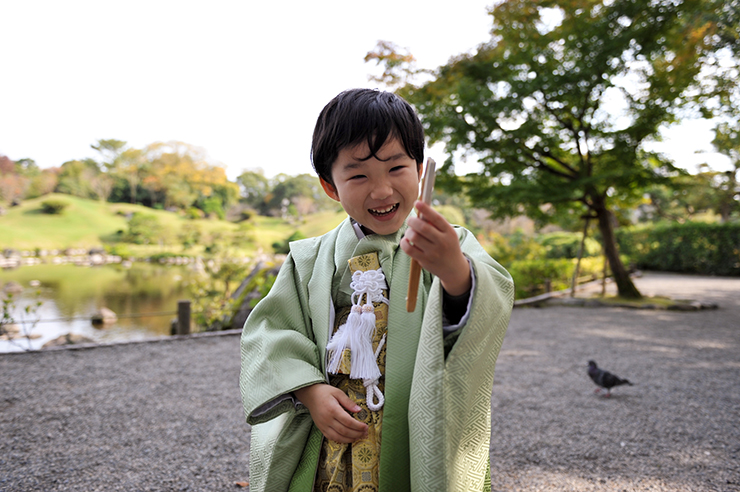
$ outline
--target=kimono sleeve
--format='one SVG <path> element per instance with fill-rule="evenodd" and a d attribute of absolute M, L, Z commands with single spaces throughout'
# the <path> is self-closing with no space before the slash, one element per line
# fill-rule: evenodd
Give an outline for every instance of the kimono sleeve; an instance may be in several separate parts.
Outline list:
<path fill-rule="evenodd" d="M 291 396 L 294 390 L 316 383 L 325 381 L 320 362 L 320 354 L 313 335 L 308 308 L 308 298 L 304 283 L 300 279 L 292 256 L 288 255 L 269 293 L 252 311 L 245 323 L 241 338 L 241 364 L 240 387 L 247 422 L 252 425 L 268 421 L 285 412 L 302 406 Z"/>

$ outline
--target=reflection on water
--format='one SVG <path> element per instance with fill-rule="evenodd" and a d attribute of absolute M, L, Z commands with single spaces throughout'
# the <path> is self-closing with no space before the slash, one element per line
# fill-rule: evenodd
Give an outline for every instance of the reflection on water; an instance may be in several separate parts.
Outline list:
<path fill-rule="evenodd" d="M 46 265 L 28 266 L 13 270 L 0 271 L 0 284 L 4 285 L 12 281 L 23 287 L 23 292 L 14 296 L 16 306 L 12 314 L 16 321 L 29 318 L 23 311 L 26 306 L 35 304 L 37 299 L 42 303 L 36 314 L 43 320 L 34 326 L 31 332 L 41 337 L 30 341 L 30 347 L 36 350 L 48 341 L 68 333 L 80 334 L 99 342 L 145 339 L 169 334 L 171 320 L 176 317 L 177 301 L 188 297 L 186 283 L 196 275 L 188 266 L 163 266 L 145 263 L 135 263 L 129 269 L 118 265 L 108 265 L 96 267 L 80 267 L 72 265 Z M 105 327 L 93 326 L 90 317 L 103 306 L 117 313 L 118 321 Z M 0 353 L 28 349 L 29 341 L 24 338 L 14 342 L 0 341 Z M 31 287 L 33 281 L 41 282 L 37 288 Z M 161 314 L 156 316 L 138 316 L 146 313 Z"/>

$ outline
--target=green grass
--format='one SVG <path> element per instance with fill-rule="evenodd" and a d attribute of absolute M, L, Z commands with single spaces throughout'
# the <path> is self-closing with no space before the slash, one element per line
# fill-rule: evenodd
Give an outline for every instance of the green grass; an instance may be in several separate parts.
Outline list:
<path fill-rule="evenodd" d="M 639 299 L 633 299 L 616 296 L 612 296 L 598 297 L 594 296 L 593 298 L 607 305 L 620 306 L 628 306 L 636 308 L 642 308 L 650 306 L 658 306 L 666 309 L 671 306 L 675 305 L 676 301 L 666 297 L 659 296 L 643 297 Z"/>
<path fill-rule="evenodd" d="M 25 201 L 19 206 L 6 209 L 7 213 L 0 217 L 0 249 L 10 248 L 18 250 L 84 248 L 121 244 L 135 256 L 148 256 L 156 253 L 167 252 L 192 255 L 202 254 L 209 240 L 205 239 L 201 243 L 186 250 L 175 239 L 185 224 L 197 224 L 205 238 L 211 238 L 220 234 L 228 237 L 240 228 L 240 224 L 220 220 L 208 219 L 190 220 L 177 213 L 147 208 L 139 205 L 119 203 L 107 203 L 60 194 L 51 194 L 42 197 Z M 228 246 L 229 251 L 250 256 L 258 251 L 272 253 L 272 243 L 284 240 L 298 230 L 307 237 L 319 235 L 331 230 L 346 217 L 343 211 L 326 211 L 310 215 L 299 221 L 287 221 L 279 218 L 256 216 L 249 220 L 252 241 Z M 167 244 L 137 245 L 119 242 L 120 232 L 128 230 L 126 214 L 140 212 L 156 216 L 162 229 L 170 239 Z M 64 200 L 70 204 L 59 216 L 41 212 L 41 203 L 49 199 Z"/>

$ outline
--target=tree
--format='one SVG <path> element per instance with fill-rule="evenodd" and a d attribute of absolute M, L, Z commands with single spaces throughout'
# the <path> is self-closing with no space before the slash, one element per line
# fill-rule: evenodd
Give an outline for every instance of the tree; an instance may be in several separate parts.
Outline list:
<path fill-rule="evenodd" d="M 62 164 L 56 189 L 60 193 L 68 194 L 84 198 L 90 198 L 96 195 L 92 187 L 92 181 L 101 173 L 97 163 L 93 159 L 89 159 L 68 161 Z"/>
<path fill-rule="evenodd" d="M 101 164 L 113 176 L 126 181 L 128 183 L 130 203 L 137 203 L 137 189 L 142 177 L 142 168 L 145 163 L 142 150 L 128 147 L 125 141 L 113 139 L 101 139 L 95 144 L 91 144 L 91 147 L 101 153 L 104 159 Z M 101 191 L 105 192 L 107 183 L 103 183 Z M 106 194 L 110 196 L 111 190 Z"/>
<path fill-rule="evenodd" d="M 734 211 L 740 210 L 740 187 L 738 183 L 737 175 L 740 170 L 740 122 L 735 121 L 734 125 L 724 122 L 717 125 L 714 130 L 715 136 L 712 143 L 717 151 L 730 159 L 732 169 L 723 173 L 717 173 L 715 191 L 717 192 L 718 208 L 722 221 L 727 222 Z"/>
<path fill-rule="evenodd" d="M 10 204 L 16 203 L 24 197 L 29 183 L 29 179 L 18 172 L 18 164 L 6 156 L 0 154 L 0 199 Z"/>
<path fill-rule="evenodd" d="M 411 69 L 398 92 L 416 106 L 431 142 L 444 142 L 449 155 L 438 181 L 452 191 L 466 190 L 473 204 L 498 215 L 511 216 L 524 213 L 543 222 L 564 215 L 588 216 L 597 222 L 606 254 L 621 297 L 640 297 L 621 260 L 614 236 L 614 206 L 635 203 L 647 186 L 667 182 L 680 171 L 660 156 L 643 151 L 642 144 L 657 136 L 660 126 L 676 121 L 678 109 L 693 100 L 707 108 L 735 89 L 727 68 L 715 64 L 717 52 L 734 42 L 717 19 L 727 19 L 730 14 L 706 15 L 704 7 L 713 2 L 700 0 L 637 2 L 630 0 L 573 0 L 569 2 L 507 0 L 497 3 L 490 11 L 493 18 L 492 39 L 473 54 L 462 54 L 436 70 L 432 80 L 417 86 L 410 82 L 415 74 Z M 453 156 L 461 152 L 477 155 L 484 172 L 462 178 L 455 177 Z M 398 63 L 388 70 L 402 70 Z"/>
<path fill-rule="evenodd" d="M 265 200 L 269 190 L 269 182 L 261 168 L 257 170 L 247 170 L 238 176 L 236 180 L 240 188 L 240 195 L 243 201 L 251 207 L 261 212 L 264 210 Z"/>

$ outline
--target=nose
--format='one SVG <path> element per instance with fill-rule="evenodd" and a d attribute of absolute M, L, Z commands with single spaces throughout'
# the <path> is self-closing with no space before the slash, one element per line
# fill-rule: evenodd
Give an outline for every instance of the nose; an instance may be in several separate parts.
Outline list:
<path fill-rule="evenodd" d="M 370 193 L 370 197 L 374 200 L 382 201 L 389 197 L 393 194 L 393 188 L 390 183 L 386 180 L 379 180 L 375 185 Z"/>
<path fill-rule="evenodd" d="M 391 184 L 389 180 L 385 178 L 376 180 L 373 184 L 373 188 L 370 194 L 371 198 L 374 200 L 382 201 L 390 197 L 393 193 L 393 189 Z"/>

